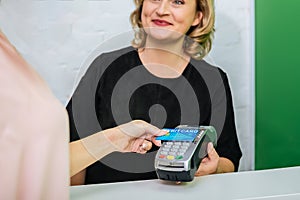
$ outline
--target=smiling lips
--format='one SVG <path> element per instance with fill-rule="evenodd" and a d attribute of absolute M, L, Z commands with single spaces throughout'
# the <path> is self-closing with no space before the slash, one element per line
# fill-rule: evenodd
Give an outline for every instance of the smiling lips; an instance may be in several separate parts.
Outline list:
<path fill-rule="evenodd" d="M 168 26 L 173 24 L 169 22 L 164 20 L 154 19 L 156 20 L 152 20 L 153 23 L 158 26 Z"/>

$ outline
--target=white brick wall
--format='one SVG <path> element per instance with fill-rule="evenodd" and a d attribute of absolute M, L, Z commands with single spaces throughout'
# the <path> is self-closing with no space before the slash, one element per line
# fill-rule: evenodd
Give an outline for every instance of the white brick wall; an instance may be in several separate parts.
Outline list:
<path fill-rule="evenodd" d="M 81 64 L 91 50 L 104 40 L 114 34 L 130 29 L 129 16 L 129 11 L 132 10 L 133 3 L 119 0 L 96 0 L 92 1 L 84 0 L 75 0 L 71 1 L 63 0 L 45 0 L 41 1 L 15 0 L 7 0 L 1 2 L 0 13 L 0 25 L 3 30 L 27 60 L 36 68 L 49 84 L 58 98 L 65 104 L 72 90 L 74 79 Z"/>
<path fill-rule="evenodd" d="M 48 83 L 55 94 L 63 104 L 67 102 L 73 90 L 81 65 L 92 50 L 96 48 L 101 42 L 117 34 L 130 30 L 129 16 L 134 7 L 133 0 L 126 1 L 122 0 L 0 0 L 0 28 L 32 66 L 41 74 Z M 242 148 L 244 154 L 240 169 L 245 170 L 253 169 L 253 112 L 253 65 L 251 19 L 251 6 L 252 0 L 228 0 L 224 1 L 216 0 L 216 9 L 217 15 L 215 44 L 208 60 L 220 66 L 228 73 L 233 94 L 236 113 L 237 125 Z"/>

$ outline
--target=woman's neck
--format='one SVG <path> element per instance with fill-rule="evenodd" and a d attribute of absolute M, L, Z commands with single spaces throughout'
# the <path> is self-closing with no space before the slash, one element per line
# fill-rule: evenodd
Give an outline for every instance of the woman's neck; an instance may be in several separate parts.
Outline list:
<path fill-rule="evenodd" d="M 190 57 L 185 54 L 182 47 L 183 45 L 183 38 L 177 41 L 174 41 L 170 43 L 166 43 L 148 38 L 147 39 L 144 48 L 139 48 L 139 55 L 142 62 L 147 69 L 149 71 L 153 74 L 159 77 L 172 78 L 180 76 L 186 67 L 189 61 Z"/>

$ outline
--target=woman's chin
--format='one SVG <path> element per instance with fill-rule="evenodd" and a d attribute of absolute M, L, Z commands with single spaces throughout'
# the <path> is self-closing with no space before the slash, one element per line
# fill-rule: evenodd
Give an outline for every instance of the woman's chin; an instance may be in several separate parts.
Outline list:
<path fill-rule="evenodd" d="M 145 30 L 148 35 L 149 36 L 153 39 L 163 42 L 163 41 L 167 41 L 165 42 L 176 40 L 182 37 L 182 34 L 166 28 L 154 27 L 156 28 L 150 28 L 147 30 L 146 28 Z"/>

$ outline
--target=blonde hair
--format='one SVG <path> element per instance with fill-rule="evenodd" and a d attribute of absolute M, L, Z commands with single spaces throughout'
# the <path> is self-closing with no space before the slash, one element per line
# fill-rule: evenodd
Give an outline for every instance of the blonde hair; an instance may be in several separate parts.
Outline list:
<path fill-rule="evenodd" d="M 206 56 L 210 51 L 212 46 L 212 42 L 215 29 L 214 30 L 215 19 L 214 4 L 213 0 L 196 0 L 197 8 L 196 6 L 197 11 L 201 11 L 203 15 L 201 22 L 196 26 L 192 26 L 186 34 L 185 41 L 183 47 L 184 51 L 193 58 L 199 60 Z M 132 42 L 133 47 L 138 48 L 145 46 L 146 34 L 142 27 L 141 17 L 142 9 L 144 0 L 134 0 L 135 6 L 136 4 L 136 9 L 131 13 L 130 20 L 132 25 L 135 32 L 135 37 Z"/>

